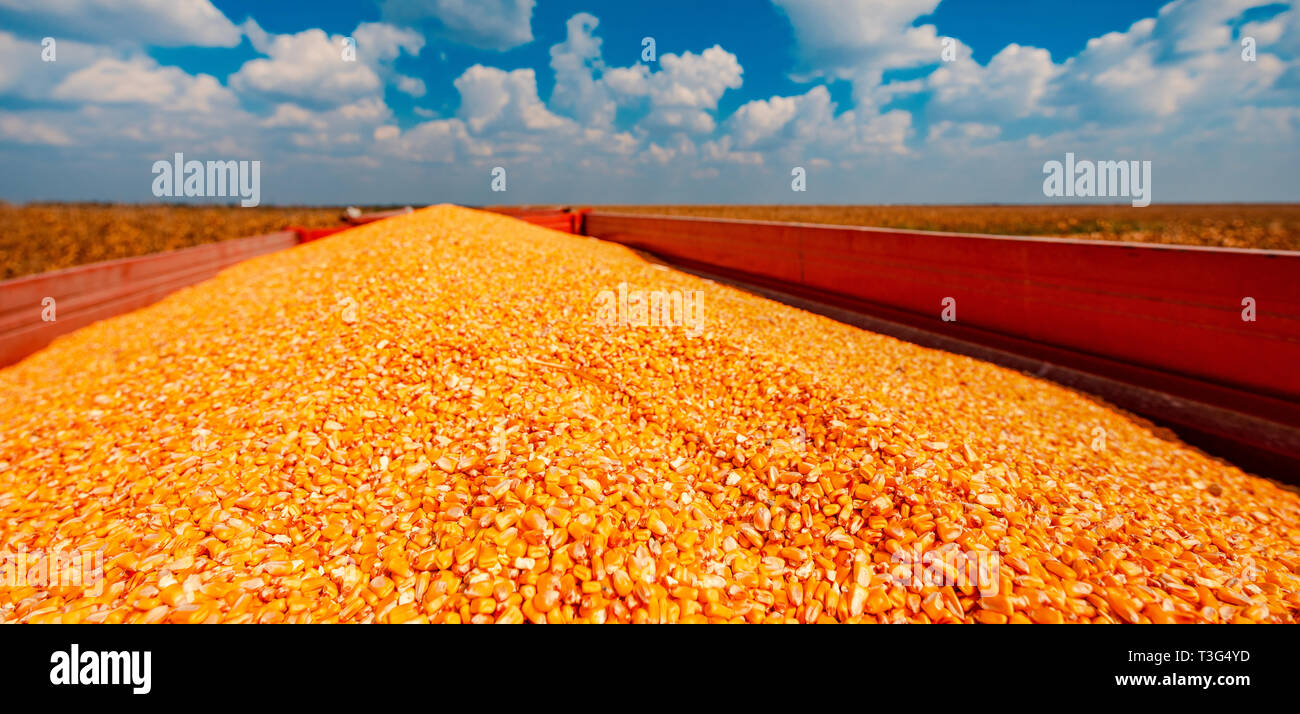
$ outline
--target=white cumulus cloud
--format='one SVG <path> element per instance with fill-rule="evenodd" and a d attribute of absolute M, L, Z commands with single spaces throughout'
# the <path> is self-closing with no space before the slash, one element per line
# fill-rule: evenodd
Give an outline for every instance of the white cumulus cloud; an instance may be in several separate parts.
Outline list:
<path fill-rule="evenodd" d="M 535 73 L 532 69 L 519 69 L 508 72 L 497 68 L 474 64 L 453 82 L 461 97 L 461 105 L 458 115 L 476 133 L 507 130 L 522 131 L 552 130 L 571 125 L 570 121 L 551 112 L 540 100 L 537 93 Z"/>
<path fill-rule="evenodd" d="M 62 130 L 39 121 L 26 118 L 19 115 L 7 112 L 0 112 L 0 140 L 29 145 L 67 146 L 73 142 Z"/>
<path fill-rule="evenodd" d="M 240 43 L 241 32 L 225 15 L 207 0 L 0 0 L 0 17 L 10 16 L 23 26 L 50 28 L 57 30 L 48 34 L 100 41 L 106 37 L 118 42 L 135 42 L 158 46 L 176 47 L 185 46 L 232 47 Z"/>
<path fill-rule="evenodd" d="M 387 21 L 403 25 L 416 26 L 431 23 L 441 27 L 441 35 L 450 40 L 482 49 L 505 50 L 533 41 L 531 21 L 535 0 L 385 0 L 380 3 L 382 17 Z"/>
<path fill-rule="evenodd" d="M 248 31 L 255 47 L 269 56 L 248 61 L 228 79 L 230 86 L 242 92 L 279 101 L 294 101 L 317 107 L 336 106 L 379 93 L 384 84 L 384 76 L 391 75 L 402 91 L 418 96 L 423 93 L 423 83 L 408 77 L 405 82 L 391 70 L 392 61 L 403 53 L 418 55 L 424 44 L 424 38 L 414 31 L 378 23 L 362 23 L 350 36 L 355 42 L 355 56 L 342 35 L 329 35 L 316 28 L 293 34 L 266 35 L 253 23 L 247 23 Z"/>
<path fill-rule="evenodd" d="M 191 75 L 176 67 L 161 66 L 151 58 L 139 56 L 126 59 L 104 58 L 85 68 L 71 73 L 50 92 L 53 98 L 72 101 L 105 104 L 137 104 L 154 105 L 166 110 L 204 112 L 236 105 L 235 96 L 215 78 L 207 74 Z"/>

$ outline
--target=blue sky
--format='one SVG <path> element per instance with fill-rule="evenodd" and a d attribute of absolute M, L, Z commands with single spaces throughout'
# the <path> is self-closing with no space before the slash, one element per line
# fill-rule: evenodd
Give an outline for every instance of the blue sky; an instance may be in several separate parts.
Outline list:
<path fill-rule="evenodd" d="M 1069 152 L 1081 158 L 1152 161 L 1153 201 L 1300 201 L 1295 165 L 1300 127 L 1300 11 L 1287 4 L 1229 0 L 1122 1 L 984 0 L 669 0 L 641 3 L 552 0 L 383 0 L 379 2 L 258 2 L 250 0 L 0 0 L 0 199 L 152 201 L 152 163 L 181 151 L 190 160 L 261 160 L 263 203 L 680 203 L 1044 203 L 1042 165 Z M 807 192 L 790 191 L 792 168 L 806 170 Z M 507 191 L 491 192 L 491 170 L 506 169 Z M 340 48 L 346 37 L 356 40 L 356 61 L 345 61 Z M 655 39 L 655 60 L 642 62 L 643 37 Z M 55 61 L 42 61 L 42 40 L 55 39 Z M 1254 61 L 1242 59 L 1246 39 L 1254 46 Z"/>

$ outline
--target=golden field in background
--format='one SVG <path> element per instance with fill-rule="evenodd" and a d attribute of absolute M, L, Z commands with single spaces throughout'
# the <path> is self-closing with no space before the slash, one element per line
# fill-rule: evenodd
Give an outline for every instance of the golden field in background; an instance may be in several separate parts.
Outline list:
<path fill-rule="evenodd" d="M 635 213 L 883 227 L 923 230 L 1052 237 L 1277 250 L 1300 250 L 1300 204 L 1167 204 L 1136 208 L 1126 205 L 999 205 L 987 206 L 751 205 L 599 206 L 595 210 Z"/>
<path fill-rule="evenodd" d="M 820 223 L 1014 235 L 1064 236 L 1072 238 L 1300 251 L 1300 204 L 1219 205 L 1156 205 L 1139 209 L 1126 206 L 749 206 L 734 205 L 628 206 L 596 206 L 594 210 L 636 213 Z M 342 207 L 263 207 L 49 203 L 14 205 L 0 202 L 0 217 L 6 229 L 0 237 L 0 280 L 96 262 L 142 255 L 281 230 L 288 225 L 323 227 L 338 225 Z"/>
<path fill-rule="evenodd" d="M 341 209 L 337 207 L 262 207 L 159 205 L 66 204 L 58 203 L 15 205 L 0 203 L 0 218 L 5 228 L 0 237 L 0 280 L 90 263 L 136 256 L 277 231 L 292 224 L 308 227 L 324 227 L 338 224 Z"/>

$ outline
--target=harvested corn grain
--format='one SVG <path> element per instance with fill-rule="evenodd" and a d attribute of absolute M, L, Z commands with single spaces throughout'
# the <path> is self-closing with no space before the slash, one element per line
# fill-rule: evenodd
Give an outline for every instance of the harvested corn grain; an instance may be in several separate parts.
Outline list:
<path fill-rule="evenodd" d="M 148 308 L 85 328 L 0 374 L 0 548 L 45 565 L 46 583 L 0 583 L 0 620 L 34 622 L 824 622 L 1293 622 L 1300 607 L 1300 496 L 1192 450 L 1147 423 L 1058 386 L 980 362 L 899 342 L 650 264 L 621 246 L 552 232 L 491 214 L 441 205 L 241 264 Z M 598 295 L 623 283 L 647 291 L 698 291 L 704 329 L 617 326 L 597 318 Z M 64 553 L 102 553 L 102 580 L 69 584 L 47 563 Z"/>

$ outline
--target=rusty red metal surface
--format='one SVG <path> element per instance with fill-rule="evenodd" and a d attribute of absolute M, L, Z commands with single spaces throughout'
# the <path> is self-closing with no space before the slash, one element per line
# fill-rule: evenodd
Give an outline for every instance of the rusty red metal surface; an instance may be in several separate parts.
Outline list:
<path fill-rule="evenodd" d="M 370 213 L 361 213 L 353 208 L 349 208 L 341 217 L 342 225 L 319 228 L 309 228 L 298 226 L 287 226 L 285 230 L 294 232 L 298 235 L 300 243 L 308 243 L 343 231 L 355 226 L 366 224 L 392 217 L 403 215 L 411 213 L 413 209 L 409 206 L 402 209 Z"/>
<path fill-rule="evenodd" d="M 1290 399 L 1300 399 L 1300 264 L 1300 253 L 934 233 L 830 226 L 596 214 L 587 216 L 587 233 L 664 256 L 677 257 L 874 303 L 939 321 L 946 297 L 955 299 L 956 328 L 972 327 Z M 1243 299 L 1254 299 L 1257 319 L 1243 322 Z"/>
<path fill-rule="evenodd" d="M 345 225 L 322 228 L 309 228 L 291 225 L 286 227 L 285 230 L 294 233 L 297 237 L 299 243 L 306 243 L 315 241 L 320 239 L 349 229 L 355 226 L 350 225 Z"/>
<path fill-rule="evenodd" d="M 497 207 L 490 207 L 485 210 L 514 217 L 532 224 L 569 233 L 580 233 L 584 211 L 577 211 L 566 208 Z"/>

